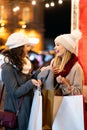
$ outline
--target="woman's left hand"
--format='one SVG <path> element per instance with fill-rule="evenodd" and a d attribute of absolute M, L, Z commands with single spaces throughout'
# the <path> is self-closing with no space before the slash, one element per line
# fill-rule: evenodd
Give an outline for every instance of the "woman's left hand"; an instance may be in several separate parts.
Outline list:
<path fill-rule="evenodd" d="M 57 82 L 67 86 L 71 85 L 70 84 L 69 80 L 65 78 L 60 75 L 56 78 L 56 80 Z"/>
<path fill-rule="evenodd" d="M 36 87 L 40 87 L 42 84 L 41 80 L 38 80 L 32 79 L 33 86 L 34 84 Z"/>
<path fill-rule="evenodd" d="M 41 79 L 40 81 L 38 78 L 38 86 L 40 86 L 41 88 L 42 84 Z"/>

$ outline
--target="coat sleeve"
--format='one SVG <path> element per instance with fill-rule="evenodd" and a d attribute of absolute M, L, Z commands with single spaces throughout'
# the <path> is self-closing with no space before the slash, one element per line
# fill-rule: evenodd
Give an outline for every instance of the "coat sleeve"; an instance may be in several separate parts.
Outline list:
<path fill-rule="evenodd" d="M 80 65 L 78 64 L 79 63 L 75 64 L 66 78 L 69 79 L 70 83 L 70 88 L 68 89 L 67 87 L 60 85 L 62 86 L 60 86 L 64 95 L 68 94 L 73 95 L 82 94 L 82 92 L 84 81 L 84 74 L 82 69 Z"/>
<path fill-rule="evenodd" d="M 20 97 L 28 93 L 29 93 L 29 91 L 35 86 L 33 85 L 31 80 L 29 80 L 25 82 L 25 80 L 22 76 L 20 80 L 22 81 L 22 83 L 18 83 L 17 79 L 15 75 L 12 67 L 8 65 L 4 65 L 6 66 L 2 66 L 2 79 L 5 85 L 7 92 L 8 93 L 14 94 L 16 97 Z"/>

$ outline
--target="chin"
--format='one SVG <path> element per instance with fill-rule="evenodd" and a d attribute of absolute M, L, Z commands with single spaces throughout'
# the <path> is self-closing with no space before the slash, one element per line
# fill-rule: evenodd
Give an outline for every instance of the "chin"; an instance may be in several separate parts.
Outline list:
<path fill-rule="evenodd" d="M 58 53 L 56 53 L 56 56 L 62 56 Z"/>

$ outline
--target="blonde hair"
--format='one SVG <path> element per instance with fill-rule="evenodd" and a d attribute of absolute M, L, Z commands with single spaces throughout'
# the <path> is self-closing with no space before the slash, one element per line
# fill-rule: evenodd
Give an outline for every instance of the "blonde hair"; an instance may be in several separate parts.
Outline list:
<path fill-rule="evenodd" d="M 67 50 L 63 57 L 58 57 L 57 55 L 54 59 L 53 66 L 55 67 L 59 67 L 57 68 L 61 71 L 59 72 L 63 71 L 66 64 L 69 60 L 71 57 L 71 52 L 70 52 Z"/>

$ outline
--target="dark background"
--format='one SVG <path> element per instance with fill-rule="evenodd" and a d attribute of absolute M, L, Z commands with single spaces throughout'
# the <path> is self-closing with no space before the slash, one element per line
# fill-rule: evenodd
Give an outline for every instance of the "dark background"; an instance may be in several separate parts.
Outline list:
<path fill-rule="evenodd" d="M 55 7 L 45 8 L 44 17 L 44 26 L 45 30 L 44 35 L 45 39 L 44 44 L 44 49 L 49 50 L 53 48 L 54 46 L 54 41 L 55 37 L 61 34 L 65 33 L 69 33 L 71 28 L 71 0 L 65 0 L 62 5 L 58 5 L 60 4 L 56 3 Z"/>

